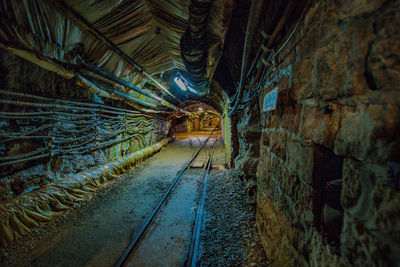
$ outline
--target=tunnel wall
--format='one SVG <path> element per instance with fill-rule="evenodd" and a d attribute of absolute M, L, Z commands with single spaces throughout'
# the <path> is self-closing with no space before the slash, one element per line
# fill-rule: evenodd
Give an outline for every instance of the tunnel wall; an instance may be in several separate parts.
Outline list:
<path fill-rule="evenodd" d="M 160 140 L 165 137 L 169 127 L 167 122 L 150 119 L 154 131 L 127 141 L 115 143 L 88 153 L 69 155 L 57 155 L 47 158 L 7 165 L 0 167 L 0 201 L 8 198 L 12 198 L 16 195 L 30 191 L 39 187 L 59 180 L 66 176 L 83 171 L 87 169 L 107 162 L 136 151 Z M 76 86 L 72 80 L 67 80 L 37 66 L 17 56 L 1 50 L 0 55 L 0 89 L 14 92 L 27 93 L 32 95 L 69 100 L 76 100 L 80 102 L 98 103 L 103 101 L 95 96 L 86 89 Z M 0 157 L 14 157 L 22 153 L 28 153 L 44 146 L 43 139 L 20 139 L 13 141 L 0 143 Z M 2 119 L 0 126 L 2 134 L 2 140 L 7 139 L 9 132 L 25 132 L 38 127 L 33 120 L 25 119 Z M 0 111 L 16 112 L 20 111 L 33 112 L 47 110 L 44 108 L 27 108 L 20 105 L 5 105 L 1 104 Z M 31 102 L 36 102 L 31 99 L 13 98 L 13 100 Z M 110 102 L 105 104 L 121 107 L 119 102 Z M 102 124 L 102 119 L 98 118 L 95 123 Z M 109 140 L 121 139 L 123 134 Z M 53 118 L 66 119 L 61 116 Z M 2 94 L 0 98 L 5 99 Z M 81 137 L 74 134 L 75 137 Z"/>
<path fill-rule="evenodd" d="M 260 123 L 260 113 L 258 104 L 254 103 L 245 109 L 240 120 L 239 120 L 237 125 L 238 131 L 239 149 L 239 153 L 235 160 L 235 168 L 240 170 L 242 178 L 245 183 L 247 193 L 251 201 L 255 202 L 257 186 L 257 168 L 259 160 L 259 145 L 261 132 Z"/>
<path fill-rule="evenodd" d="M 237 126 L 234 124 L 232 124 L 231 118 L 226 116 L 222 118 L 223 122 L 223 126 L 222 124 L 223 132 L 223 138 L 225 146 L 225 161 L 228 167 L 230 168 L 234 167 L 233 161 L 235 156 L 234 149 L 234 143 L 233 145 L 234 139 L 234 132 L 236 132 L 235 127 Z M 231 130 L 233 129 L 234 131 Z"/>
<path fill-rule="evenodd" d="M 40 224 L 51 220 L 66 210 L 73 208 L 76 204 L 86 199 L 93 193 L 97 191 L 110 181 L 116 179 L 143 161 L 159 151 L 173 139 L 169 137 L 157 143 L 106 164 L 91 169 L 87 171 L 72 175 L 62 180 L 42 187 L 38 190 L 20 196 L 10 200 L 0 205 L 0 246 L 6 247 L 13 241 L 40 226 Z"/>
<path fill-rule="evenodd" d="M 238 125 L 240 148 L 240 155 L 236 160 L 237 166 L 243 170 L 249 188 L 254 187 L 257 211 L 256 219 L 263 245 L 273 266 L 363 266 L 367 265 L 382 266 L 394 265 L 400 261 L 400 230 L 399 153 L 400 105 L 399 66 L 400 54 L 399 47 L 400 1 L 324 1 L 313 1 L 292 38 L 281 52 L 275 70 L 270 69 L 258 98 L 242 111 Z M 264 96 L 274 88 L 279 90 L 276 110 L 263 112 Z"/>

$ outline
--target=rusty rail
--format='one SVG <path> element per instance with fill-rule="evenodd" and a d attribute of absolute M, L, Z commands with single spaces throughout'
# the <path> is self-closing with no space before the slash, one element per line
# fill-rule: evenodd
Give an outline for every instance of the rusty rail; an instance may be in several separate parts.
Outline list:
<path fill-rule="evenodd" d="M 217 138 L 213 144 L 212 151 L 208 159 L 205 173 L 203 177 L 203 189 L 198 211 L 197 211 L 194 225 L 193 230 L 191 243 L 187 257 L 186 266 L 195 267 L 198 261 L 198 254 L 200 242 L 201 229 L 203 224 L 206 196 L 207 187 L 208 185 L 209 173 L 212 166 L 212 159 L 214 152 L 216 143 L 218 140 Z"/>
<path fill-rule="evenodd" d="M 168 197 L 175 188 L 180 179 L 183 174 L 198 155 L 210 138 L 214 132 L 214 130 L 207 138 L 207 139 L 200 144 L 195 154 L 186 162 L 184 166 L 179 172 L 169 188 L 152 212 L 144 221 L 139 227 L 139 228 L 134 235 L 130 243 L 125 251 L 115 265 L 117 267 L 119 267 L 123 265 L 131 252 L 138 243 L 143 236 L 144 233 L 157 214 L 161 207 L 165 202 Z"/>

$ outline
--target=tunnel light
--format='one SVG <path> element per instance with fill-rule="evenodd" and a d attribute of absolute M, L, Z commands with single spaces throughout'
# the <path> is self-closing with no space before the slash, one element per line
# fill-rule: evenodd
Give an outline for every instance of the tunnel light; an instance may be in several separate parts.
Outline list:
<path fill-rule="evenodd" d="M 181 90 L 186 91 L 187 91 L 188 88 L 179 77 L 175 77 L 174 80 L 174 81 L 178 86 Z"/>
<path fill-rule="evenodd" d="M 201 111 L 204 109 L 201 107 L 200 106 L 198 110 Z"/>
<path fill-rule="evenodd" d="M 190 86 L 188 85 L 190 84 L 184 77 L 179 74 L 177 74 L 177 75 L 173 80 L 179 87 L 181 90 L 185 91 L 189 90 L 192 93 L 198 95 L 199 93 L 198 91 L 194 89 Z"/>
<path fill-rule="evenodd" d="M 192 93 L 197 94 L 198 94 L 198 91 L 197 91 L 189 86 L 187 86 L 187 90 L 188 88 Z"/>

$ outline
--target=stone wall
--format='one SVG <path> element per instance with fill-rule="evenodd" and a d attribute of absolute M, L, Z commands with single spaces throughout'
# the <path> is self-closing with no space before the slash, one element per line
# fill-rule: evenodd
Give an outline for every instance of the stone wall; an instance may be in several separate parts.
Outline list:
<path fill-rule="evenodd" d="M 255 204 L 257 187 L 257 169 L 259 158 L 259 146 L 261 130 L 260 123 L 260 115 L 258 105 L 254 103 L 252 105 L 248 105 L 242 112 L 242 119 L 238 121 L 237 127 L 238 131 L 239 153 L 235 160 L 235 168 L 240 170 L 242 177 L 241 177 L 245 184 L 247 193 L 251 201 Z"/>
<path fill-rule="evenodd" d="M 270 69 L 258 99 L 258 109 L 263 110 L 263 97 L 275 87 L 279 90 L 277 107 L 275 111 L 258 113 L 250 105 L 243 111 L 238 124 L 241 146 L 237 166 L 243 169 L 248 177 L 254 177 L 254 165 L 257 164 L 257 223 L 264 247 L 273 266 L 373 266 L 393 266 L 400 262 L 400 189 L 399 185 L 400 161 L 400 63 L 400 15 L 400 1 L 334 1 L 313 1 L 292 38 L 279 55 L 274 69 Z M 259 120 L 261 130 L 259 148 L 254 142 Z M 259 162 L 255 157 L 259 153 Z"/>
<path fill-rule="evenodd" d="M 166 136 L 169 127 L 167 122 L 160 120 L 152 120 L 153 131 L 139 138 L 123 142 L 117 142 L 92 152 L 88 153 L 69 155 L 57 155 L 41 159 L 12 164 L 0 167 L 0 201 L 17 195 L 32 190 L 41 186 L 61 179 L 67 175 L 79 172 L 130 153 L 157 142 Z M 79 102 L 100 103 L 104 101 L 109 105 L 124 108 L 120 103 L 106 100 L 95 96 L 87 90 L 76 85 L 71 80 L 67 80 L 39 67 L 12 54 L 0 50 L 0 89 L 45 97 L 79 101 Z M 46 145 L 46 139 L 21 139 L 4 142 L 9 137 L 3 133 L 25 132 L 40 126 L 29 119 L 2 119 L 0 121 L 0 129 L 2 133 L 0 145 L 0 164 L 3 157 L 14 157 L 21 153 L 28 153 Z M 14 112 L 19 111 L 44 111 L 44 108 L 29 108 L 7 104 L 0 107 L 0 111 Z M 8 98 L 0 94 L 1 99 L 10 99 L 29 102 L 39 102 L 31 99 Z M 96 122 L 101 125 L 102 121 L 100 117 Z"/>

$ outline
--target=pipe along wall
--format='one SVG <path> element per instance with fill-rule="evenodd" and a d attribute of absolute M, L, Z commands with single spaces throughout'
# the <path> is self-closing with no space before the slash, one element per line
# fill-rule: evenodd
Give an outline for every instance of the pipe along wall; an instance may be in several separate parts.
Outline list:
<path fill-rule="evenodd" d="M 123 105 L 118 101 L 107 98 L 102 99 L 84 88 L 77 86 L 73 80 L 65 79 L 50 71 L 44 69 L 17 56 L 4 51 L 0 51 L 0 68 L 3 72 L 0 76 L 0 180 L 0 202 L 9 203 L 45 186 L 69 179 L 77 173 L 83 173 L 92 168 L 103 165 L 152 145 L 167 137 L 168 123 L 153 114 L 146 114 L 133 110 L 127 105 Z"/>

